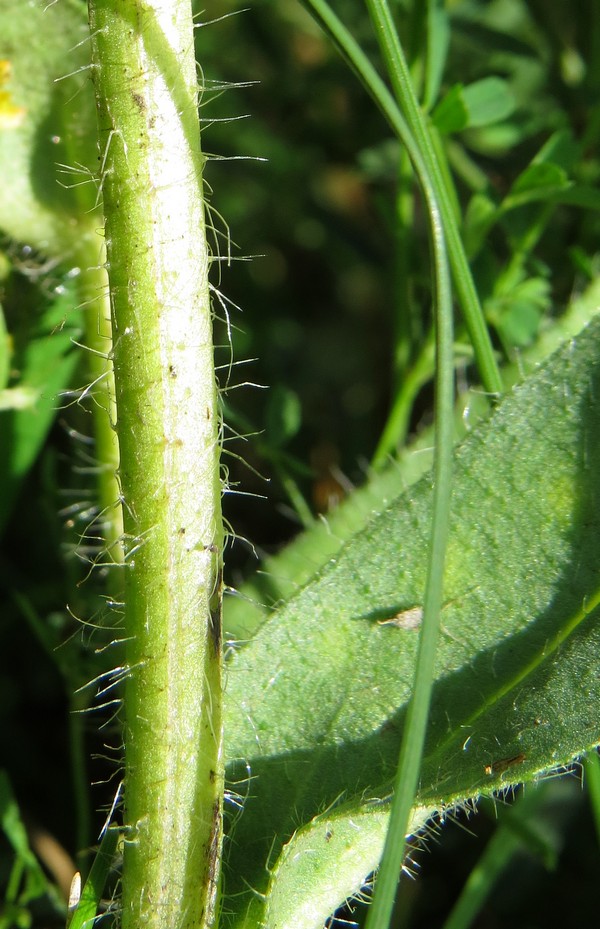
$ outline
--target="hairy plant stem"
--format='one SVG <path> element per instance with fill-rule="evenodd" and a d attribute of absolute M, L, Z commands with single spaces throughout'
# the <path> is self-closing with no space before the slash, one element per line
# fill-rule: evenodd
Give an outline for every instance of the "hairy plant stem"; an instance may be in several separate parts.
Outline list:
<path fill-rule="evenodd" d="M 202 170 L 191 6 L 189 0 L 88 0 L 99 127 L 101 176 L 112 311 L 112 329 L 125 538 L 125 620 L 127 636 L 125 830 L 122 926 L 126 929 L 188 929 L 209 926 L 214 922 L 221 837 L 222 765 L 220 596 L 223 525 L 220 512 L 219 433 L 202 188 Z"/>

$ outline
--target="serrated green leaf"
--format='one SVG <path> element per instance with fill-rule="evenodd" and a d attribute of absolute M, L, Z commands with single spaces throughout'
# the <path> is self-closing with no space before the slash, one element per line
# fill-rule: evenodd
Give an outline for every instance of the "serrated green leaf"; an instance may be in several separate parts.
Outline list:
<path fill-rule="evenodd" d="M 0 5 L 0 62 L 3 66 L 4 119 L 0 102 L 0 173 L 3 183 L 0 198 L 0 229 L 14 239 L 28 244 L 49 255 L 62 255 L 77 245 L 82 236 L 91 234 L 95 220 L 87 214 L 95 205 L 97 191 L 93 178 L 97 168 L 95 113 L 89 70 L 89 33 L 84 5 L 74 0 L 51 3 L 41 0 L 25 3 L 20 0 L 4 0 Z M 67 72 L 74 75 L 63 80 Z"/>
<path fill-rule="evenodd" d="M 523 173 L 517 178 L 511 190 L 511 194 L 518 194 L 526 191 L 544 188 L 555 190 L 568 186 L 569 182 L 568 176 L 564 169 L 557 165 L 550 162 L 542 162 L 540 163 L 533 163 L 527 167 Z"/>
<path fill-rule="evenodd" d="M 597 656 L 600 648 L 598 558 L 600 503 L 595 482 L 600 456 L 600 318 L 504 400 L 491 421 L 464 441 L 456 456 L 453 513 L 439 658 L 418 801 L 425 806 L 451 804 L 566 762 L 598 741 L 597 708 L 600 691 Z M 335 556 L 325 570 L 271 619 L 230 663 L 226 706 L 229 776 L 240 794 L 248 793 L 230 850 L 227 904 L 238 916 L 247 909 L 246 887 L 263 893 L 268 887 L 267 858 L 273 861 L 294 832 L 340 798 L 359 809 L 367 798 L 382 800 L 389 794 L 413 675 L 418 622 L 402 621 L 422 604 L 431 494 L 428 476 L 376 517 Z"/>
<path fill-rule="evenodd" d="M 516 179 L 499 209 L 499 215 L 517 207 L 539 201 L 577 205 L 597 210 L 600 205 L 600 197 L 595 189 L 575 184 L 570 177 L 570 171 L 580 155 L 579 147 L 568 130 L 559 130 L 550 137 L 537 153 L 532 161 Z"/>
<path fill-rule="evenodd" d="M 515 101 L 507 82 L 500 78 L 491 76 L 466 86 L 463 91 L 463 98 L 468 116 L 467 128 L 487 126 L 505 119 L 512 114 L 515 108 Z"/>
<path fill-rule="evenodd" d="M 440 133 L 447 134 L 460 131 L 465 128 L 468 122 L 468 115 L 466 106 L 463 95 L 464 87 L 462 84 L 456 84 L 447 92 L 438 104 L 432 114 L 432 121 Z"/>
<path fill-rule="evenodd" d="M 506 81 L 496 77 L 488 77 L 467 86 L 456 84 L 445 96 L 433 113 L 433 121 L 440 133 L 447 134 L 466 129 L 487 126 L 505 119 L 514 111 L 515 102 Z"/>
<path fill-rule="evenodd" d="M 596 188 L 571 183 L 567 184 L 560 184 L 556 186 L 546 186 L 542 184 L 509 194 L 502 203 L 501 210 L 502 215 L 513 209 L 535 202 L 542 201 L 559 205 L 575 206 L 590 210 L 600 210 L 600 192 Z"/>
<path fill-rule="evenodd" d="M 600 210 L 600 193 L 596 188 L 574 182 L 570 177 L 569 172 L 580 156 L 579 147 L 568 130 L 559 130 L 552 135 L 536 154 L 530 163 L 518 177 L 501 203 L 497 206 L 486 194 L 476 193 L 470 201 L 464 223 L 464 233 L 468 253 L 471 259 L 475 257 L 495 224 L 513 210 L 538 202 L 575 206 L 592 210 Z"/>
<path fill-rule="evenodd" d="M 546 278 L 532 277 L 512 283 L 505 291 L 494 295 L 486 304 L 486 316 L 496 327 L 508 345 L 523 348 L 532 343 L 537 336 L 543 314 L 549 311 L 551 306 L 550 284 Z"/>

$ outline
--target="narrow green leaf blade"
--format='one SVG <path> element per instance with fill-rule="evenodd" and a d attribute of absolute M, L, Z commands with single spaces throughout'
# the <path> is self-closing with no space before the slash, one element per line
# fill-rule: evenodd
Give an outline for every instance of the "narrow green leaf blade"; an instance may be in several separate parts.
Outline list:
<path fill-rule="evenodd" d="M 0 405 L 0 477 L 4 491 L 0 504 L 0 533 L 5 525 L 15 501 L 21 484 L 35 460 L 61 405 L 60 393 L 69 386 L 80 357 L 74 345 L 81 332 L 81 313 L 74 305 L 76 301 L 74 287 L 66 283 L 59 296 L 47 303 L 37 320 L 21 320 L 21 331 L 13 333 L 17 345 L 12 362 L 19 375 L 11 389 L 0 394 L 0 401 L 14 391 L 22 398 L 22 403 Z"/>
<path fill-rule="evenodd" d="M 443 6 L 430 4 L 427 16 L 427 52 L 425 66 L 425 74 L 423 107 L 427 112 L 435 103 L 438 96 L 447 60 L 448 49 L 450 41 L 449 13 Z"/>
<path fill-rule="evenodd" d="M 522 792 L 514 806 L 499 811 L 499 826 L 487 845 L 482 856 L 471 873 L 442 929 L 469 929 L 483 904 L 506 867 L 519 852 L 525 852 L 540 859 L 548 869 L 554 869 L 560 852 L 560 837 L 546 826 L 551 819 L 553 806 L 560 805 L 564 807 L 568 804 L 570 786 L 563 781 L 553 779 L 538 784 Z"/>
<path fill-rule="evenodd" d="M 14 796 L 8 776 L 4 770 L 0 768 L 0 828 L 8 840 L 17 860 L 21 863 L 25 873 L 25 884 L 20 895 L 20 902 L 24 904 L 45 894 L 49 894 L 53 899 L 57 899 L 54 889 L 46 877 L 42 868 L 30 847 L 26 828 L 22 820 L 20 811 Z"/>
<path fill-rule="evenodd" d="M 110 871 L 113 865 L 120 833 L 118 827 L 109 827 L 105 831 L 80 897 L 75 907 L 69 915 L 67 925 L 68 929 L 90 929 L 98 913 L 102 897 Z"/>

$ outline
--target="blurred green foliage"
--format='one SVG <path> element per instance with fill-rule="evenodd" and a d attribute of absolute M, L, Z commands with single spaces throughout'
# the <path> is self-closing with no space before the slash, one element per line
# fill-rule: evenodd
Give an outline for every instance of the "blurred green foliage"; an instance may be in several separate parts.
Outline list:
<path fill-rule="evenodd" d="M 212 161 L 206 167 L 215 209 L 228 220 L 236 246 L 231 266 L 223 269 L 223 290 L 244 312 L 230 311 L 235 359 L 258 359 L 232 376 L 294 392 L 300 400 L 302 425 L 286 446 L 291 474 L 299 479 L 306 499 L 319 498 L 320 482 L 341 470 L 351 482 L 362 483 L 399 383 L 418 358 L 430 329 L 430 284 L 426 225 L 413 177 L 386 125 L 308 15 L 292 0 L 276 5 L 261 4 L 197 32 L 204 75 L 220 82 L 259 82 L 225 92 L 214 101 L 207 90 L 202 113 L 207 121 L 250 114 L 249 119 L 208 125 L 204 147 L 226 157 L 243 156 L 250 160 Z M 504 0 L 498 3 L 449 3 L 450 41 L 437 107 L 444 107 L 464 87 L 495 78 L 501 96 L 487 126 L 480 108 L 469 128 L 446 135 L 444 143 L 472 251 L 472 268 L 500 352 L 511 361 L 563 312 L 572 296 L 597 274 L 598 205 L 588 193 L 588 210 L 556 203 L 556 186 L 583 185 L 592 192 L 598 177 L 598 30 L 592 4 L 554 4 L 550 16 L 543 5 Z M 273 508 L 264 506 L 257 521 L 254 501 L 229 498 L 226 505 L 235 528 L 258 544 L 274 545 L 294 527 L 274 520 Z M 398 18 L 417 81 L 423 69 L 421 43 L 425 4 L 398 4 Z M 251 430 L 264 431 L 270 406 L 263 391 L 242 390 L 227 397 Z M 364 9 L 352 1 L 335 8 L 376 60 L 375 45 Z M 540 158 L 548 165 L 538 198 L 513 209 L 507 195 L 534 182 L 531 174 Z M 411 412 L 410 432 L 427 420 L 432 394 L 425 383 Z M 248 491 L 265 494 L 265 483 L 232 461 L 230 475 Z M 269 465 L 250 443 L 236 448 L 259 473 L 271 476 Z M 267 495 L 289 509 L 283 488 L 271 485 Z M 223 14 L 222 8 L 209 4 L 200 20 Z M 313 464 L 313 481 L 302 479 L 302 463 Z M 461 377 L 476 383 L 476 373 L 463 363 Z M 237 259 L 260 254 L 249 264 Z"/>

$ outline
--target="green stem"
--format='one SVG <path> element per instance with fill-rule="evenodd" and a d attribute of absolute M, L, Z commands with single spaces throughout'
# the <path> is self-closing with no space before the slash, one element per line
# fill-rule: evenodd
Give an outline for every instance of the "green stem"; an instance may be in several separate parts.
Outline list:
<path fill-rule="evenodd" d="M 385 0 L 365 0 L 387 68 L 395 95 L 424 160 L 439 205 L 456 287 L 461 303 L 465 320 L 484 387 L 492 393 L 502 393 L 502 382 L 478 297 L 462 243 L 453 206 L 453 192 L 443 175 L 441 166 L 427 121 L 420 108 L 411 80 L 409 71 L 388 4 Z"/>
<path fill-rule="evenodd" d="M 415 347 L 418 343 L 417 330 L 419 325 L 418 316 L 414 311 L 413 284 L 411 277 L 411 265 L 413 260 L 412 235 L 415 213 L 414 173 L 406 148 L 400 147 L 395 208 L 396 212 L 394 253 L 394 289 L 393 342 L 394 346 L 392 387 L 394 397 L 401 390 L 403 379 L 410 370 L 410 363 Z"/>
<path fill-rule="evenodd" d="M 583 761 L 585 782 L 587 788 L 592 812 L 595 825 L 598 842 L 600 845 L 600 760 L 597 749 L 592 749 L 585 757 Z"/>
<path fill-rule="evenodd" d="M 95 453 L 98 464 L 98 477 L 99 522 L 104 543 L 104 559 L 120 566 L 123 560 L 122 540 L 123 536 L 123 519 L 117 475 L 119 464 L 119 448 L 116 427 L 116 405 L 112 350 L 111 314 L 107 275 L 104 267 L 105 249 L 98 247 L 98 236 L 85 240 L 78 256 L 81 272 L 79 283 L 79 292 L 86 321 L 86 346 L 88 350 L 87 368 L 93 401 L 90 407 L 94 423 Z M 121 576 L 113 576 L 110 581 L 112 594 L 120 592 L 122 581 Z"/>
<path fill-rule="evenodd" d="M 431 378 L 434 366 L 433 339 L 428 336 L 411 367 L 406 373 L 396 392 L 392 406 L 371 462 L 373 468 L 379 470 L 407 438 L 411 411 L 415 400 L 420 390 Z"/>
<path fill-rule="evenodd" d="M 390 923 L 399 875 L 405 855 L 406 837 L 418 784 L 431 698 L 443 595 L 444 564 L 449 530 L 453 439 L 453 329 L 451 285 L 440 208 L 431 187 L 426 184 L 424 188 L 430 220 L 436 287 L 435 324 L 436 348 L 435 403 L 434 411 L 435 443 L 433 474 L 434 483 L 433 492 L 432 522 L 423 610 L 423 622 L 418 648 L 412 697 L 409 704 L 403 733 L 389 824 L 373 902 L 367 917 L 366 929 L 387 929 Z"/>
<path fill-rule="evenodd" d="M 433 143 L 428 132 L 426 121 L 411 90 L 412 104 L 406 122 L 393 97 L 370 61 L 325 0 L 302 0 L 333 40 L 371 96 L 401 142 L 406 146 L 421 184 L 431 183 L 439 204 L 455 283 L 484 387 L 494 395 L 502 392 L 502 381 L 485 322 L 452 206 L 452 199 L 443 182 Z M 407 71 L 406 80 L 410 88 L 410 79 Z"/>
<path fill-rule="evenodd" d="M 426 199 L 430 224 L 436 288 L 435 322 L 436 326 L 435 426 L 434 481 L 432 528 L 424 603 L 424 615 L 416 666 L 414 690 L 404 730 L 389 826 L 374 901 L 367 918 L 367 929 L 386 929 L 390 920 L 398 877 L 405 851 L 405 838 L 418 781 L 431 695 L 436 647 L 439 634 L 445 555 L 449 526 L 451 482 L 453 411 L 453 327 L 451 286 L 446 249 L 444 217 L 419 141 L 414 138 L 389 92 L 365 55 L 325 0 L 306 0 L 310 9 L 336 43 L 408 150 Z"/>
<path fill-rule="evenodd" d="M 496 882 L 511 860 L 523 845 L 518 836 L 505 827 L 497 830 L 488 843 L 483 854 L 471 873 L 458 899 L 442 929 L 469 929 Z"/>
<path fill-rule="evenodd" d="M 222 765 L 220 597 L 223 529 L 220 510 L 219 431 L 202 185 L 202 173 L 192 15 L 189 0 L 89 0 L 93 69 L 99 120 L 100 158 L 112 311 L 112 327 L 125 540 L 125 618 L 129 675 L 126 687 L 125 845 L 124 849 L 122 929 L 198 929 L 214 923 L 221 839 Z"/>

